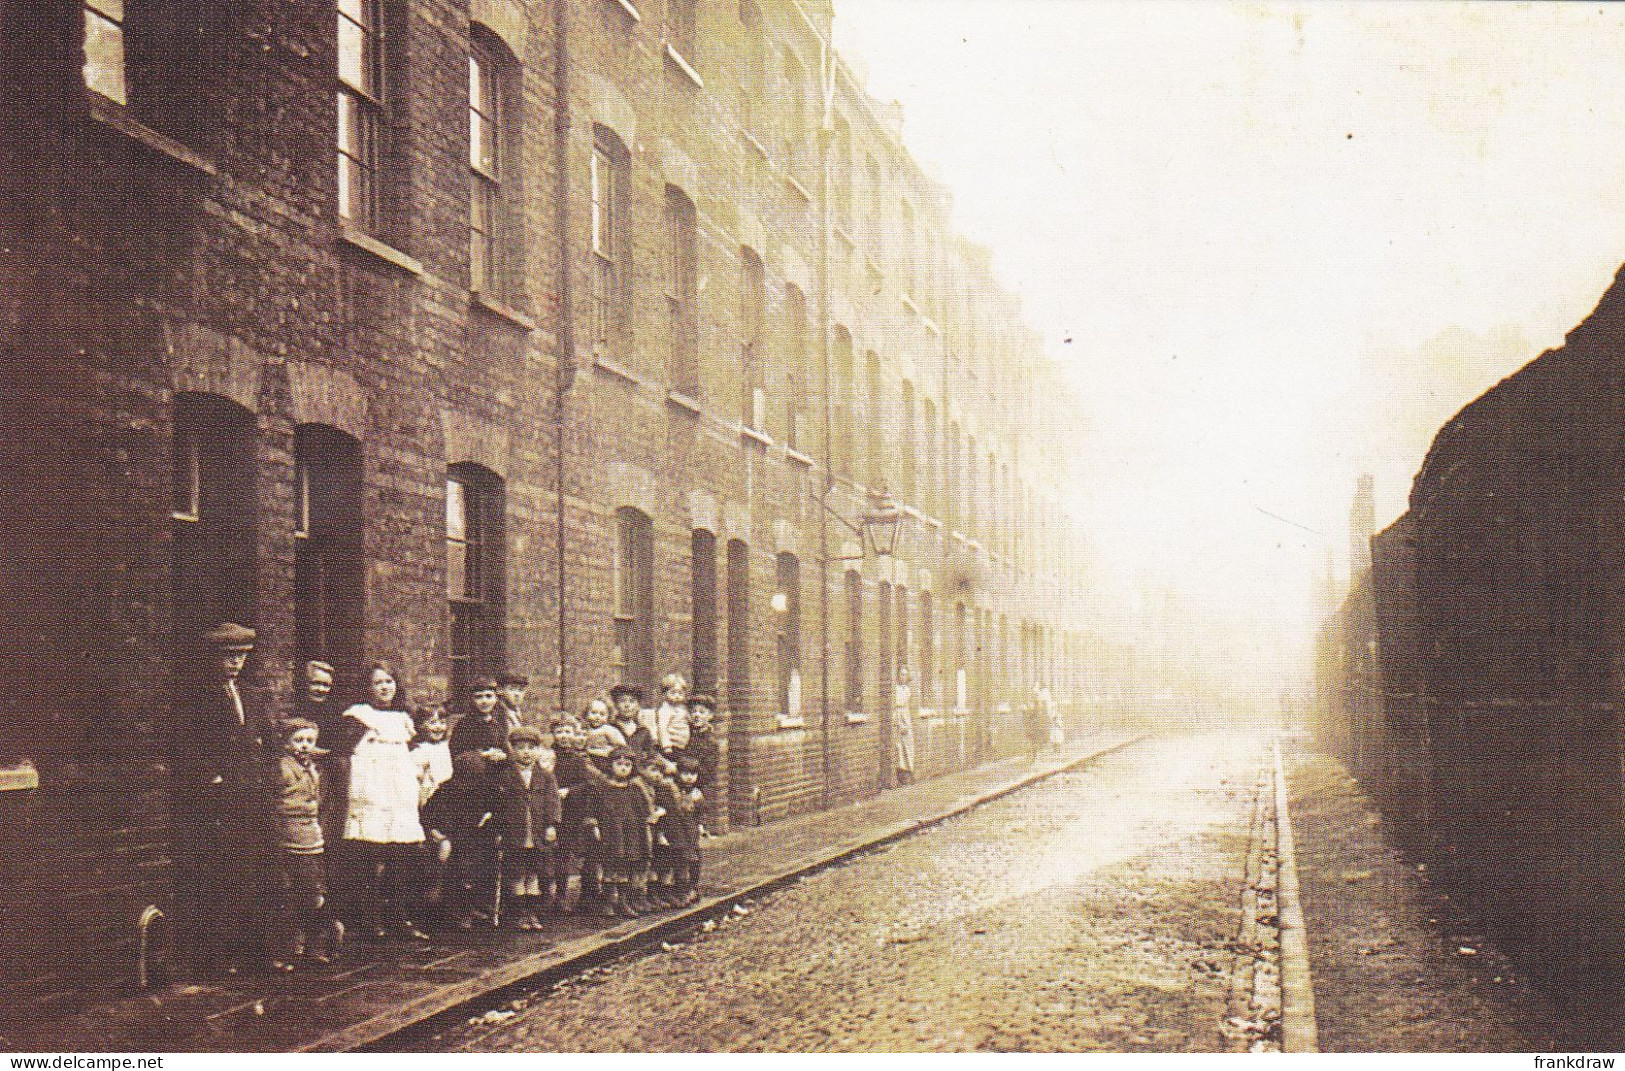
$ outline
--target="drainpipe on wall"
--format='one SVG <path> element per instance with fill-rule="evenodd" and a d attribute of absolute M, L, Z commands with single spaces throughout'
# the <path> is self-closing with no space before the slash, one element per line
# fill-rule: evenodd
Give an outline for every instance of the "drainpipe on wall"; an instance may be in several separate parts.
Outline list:
<path fill-rule="evenodd" d="M 566 709 L 567 625 L 566 596 L 566 455 L 568 440 L 567 395 L 577 373 L 573 321 L 572 259 L 570 255 L 569 172 L 569 140 L 571 127 L 569 101 L 568 4 L 563 0 L 555 0 L 553 5 L 555 37 L 555 163 L 557 174 L 556 205 L 559 305 L 558 364 L 555 380 L 556 456 L 556 487 L 557 657 L 556 681 L 558 709 Z"/>
<path fill-rule="evenodd" d="M 830 302 L 830 255 L 831 233 L 829 152 L 833 133 L 833 104 L 836 64 L 832 43 L 814 26 L 820 45 L 820 121 L 817 134 L 819 167 L 819 294 L 820 352 L 823 380 L 822 424 L 823 428 L 822 457 L 824 472 L 820 482 L 819 539 L 819 584 L 821 667 L 822 806 L 827 810 L 831 803 L 833 764 L 831 741 L 829 591 L 828 498 L 834 482 L 831 446 L 832 419 L 830 381 L 832 356 Z M 804 10 L 801 16 L 812 26 Z"/>

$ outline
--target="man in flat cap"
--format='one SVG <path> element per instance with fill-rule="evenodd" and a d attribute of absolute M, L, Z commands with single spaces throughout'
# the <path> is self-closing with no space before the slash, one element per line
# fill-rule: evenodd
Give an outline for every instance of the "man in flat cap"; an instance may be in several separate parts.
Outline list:
<path fill-rule="evenodd" d="M 259 887 L 269 834 L 269 808 L 262 777 L 262 749 L 258 726 L 246 709 L 237 682 L 255 642 L 255 631 L 227 621 L 204 632 L 192 654 L 193 666 L 183 683 L 176 712 L 173 748 L 176 814 L 177 889 L 194 943 L 192 951 L 199 972 L 234 971 L 256 957 L 261 909 Z"/>

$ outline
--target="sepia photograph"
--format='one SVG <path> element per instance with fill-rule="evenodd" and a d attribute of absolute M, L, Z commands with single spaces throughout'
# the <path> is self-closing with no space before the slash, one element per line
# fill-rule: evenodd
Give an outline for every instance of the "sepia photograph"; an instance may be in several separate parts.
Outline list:
<path fill-rule="evenodd" d="M 220 1054 L 1056 1054 L 1500 1054 L 1533 1071 L 1611 1068 L 1625 1034 L 1625 7 L 1612 3 L 1353 0 L 0 0 L 0 1050 L 12 1071 L 162 1071 Z"/>

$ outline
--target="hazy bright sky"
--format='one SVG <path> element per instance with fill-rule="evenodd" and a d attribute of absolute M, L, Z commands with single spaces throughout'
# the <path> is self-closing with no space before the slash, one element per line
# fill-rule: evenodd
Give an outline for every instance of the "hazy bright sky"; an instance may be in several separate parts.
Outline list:
<path fill-rule="evenodd" d="M 1561 337 L 1593 307 L 1625 255 L 1625 7 L 1592 5 L 1091 2 L 1087 0 L 835 0 L 838 45 L 867 66 L 873 96 L 903 101 L 909 148 L 954 190 L 959 229 L 993 249 L 999 277 L 1024 298 L 1029 319 L 1076 378 L 1092 412 L 1096 479 L 1076 491 L 1075 506 L 1092 530 L 1107 591 L 1158 577 L 1208 607 L 1223 631 L 1306 635 L 1311 577 L 1331 547 L 1343 569 L 1349 500 L 1358 471 L 1377 475 L 1380 527 L 1399 514 L 1433 431 L 1459 407 Z"/>

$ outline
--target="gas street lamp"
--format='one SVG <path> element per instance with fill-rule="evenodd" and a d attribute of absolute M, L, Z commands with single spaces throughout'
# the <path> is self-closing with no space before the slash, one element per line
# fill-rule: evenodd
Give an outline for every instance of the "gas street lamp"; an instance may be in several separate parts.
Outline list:
<path fill-rule="evenodd" d="M 828 504 L 827 496 L 820 498 L 820 503 L 829 514 L 860 539 L 861 550 L 856 554 L 837 555 L 833 560 L 848 561 L 861 560 L 870 552 L 878 557 L 891 557 L 896 549 L 902 515 L 902 511 L 884 489 L 869 492 L 869 505 L 857 524 L 843 517 Z"/>

